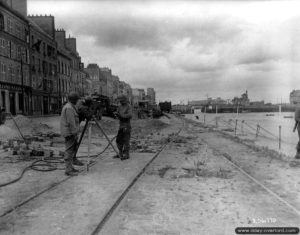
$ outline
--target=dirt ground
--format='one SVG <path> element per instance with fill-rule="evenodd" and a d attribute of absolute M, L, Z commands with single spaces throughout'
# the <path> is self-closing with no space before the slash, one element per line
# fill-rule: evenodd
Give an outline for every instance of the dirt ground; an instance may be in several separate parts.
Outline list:
<path fill-rule="evenodd" d="M 100 234 L 124 234 L 128 235 L 149 234 L 193 234 L 230 235 L 235 234 L 235 228 L 244 226 L 259 227 L 299 226 L 300 222 L 300 173 L 299 168 L 290 167 L 289 162 L 282 159 L 275 159 L 272 153 L 257 151 L 229 138 L 218 132 L 213 132 L 192 122 L 188 121 L 186 127 L 179 138 L 168 147 L 147 171 L 145 176 L 136 184 Z M 297 211 L 293 210 L 243 174 L 229 163 L 227 159 L 222 156 L 223 152 L 230 155 L 236 164 L 291 205 Z"/>
<path fill-rule="evenodd" d="M 298 165 L 291 165 L 289 160 L 280 158 L 269 152 L 246 145 L 235 139 L 185 119 L 185 127 L 178 137 L 176 137 L 150 166 L 130 191 L 99 234 L 197 234 L 228 235 L 235 234 L 234 229 L 240 226 L 271 227 L 286 226 L 297 227 L 300 223 L 300 173 Z M 129 161 L 122 162 L 111 157 L 114 153 L 110 147 L 90 170 L 68 180 L 7 215 L 0 218 L 0 234 L 91 234 L 104 215 L 139 171 L 152 157 L 162 144 L 170 140 L 171 135 L 179 130 L 182 124 L 181 119 L 171 116 L 171 120 L 165 117 L 160 120 L 133 120 L 132 156 Z M 61 171 L 43 173 L 29 170 L 19 182 L 0 190 L 0 210 L 1 214 L 40 191 L 66 178 Z M 24 162 L 11 163 L 7 162 L 1 166 L 1 182 L 14 177 L 28 163 Z M 106 142 L 100 132 L 93 128 L 92 152 L 97 153 L 106 146 Z M 118 123 L 114 120 L 106 119 L 101 122 L 111 139 L 116 133 Z M 262 184 L 277 195 L 280 199 L 271 194 L 248 177 L 231 164 L 229 159 Z M 42 122 L 48 125 L 52 131 L 56 131 L 57 116 L 46 120 L 35 119 L 36 123 Z M 86 137 L 78 155 L 84 156 L 87 152 Z M 62 142 L 57 142 L 56 149 L 63 148 Z M 9 159 L 1 157 L 1 162 Z"/>

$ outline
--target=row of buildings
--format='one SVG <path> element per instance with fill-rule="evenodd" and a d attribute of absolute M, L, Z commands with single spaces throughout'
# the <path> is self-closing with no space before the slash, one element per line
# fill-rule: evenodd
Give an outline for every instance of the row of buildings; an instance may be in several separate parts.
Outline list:
<path fill-rule="evenodd" d="M 154 88 L 147 88 L 147 92 L 143 89 L 136 88 L 132 88 L 127 82 L 121 81 L 119 77 L 113 74 L 111 69 L 106 67 L 101 67 L 97 64 L 93 63 L 94 64 L 88 64 L 84 71 L 89 75 L 89 80 L 88 87 L 84 90 L 89 92 L 87 93 L 97 93 L 104 96 L 109 97 L 112 102 L 115 102 L 118 96 L 122 94 L 126 95 L 129 99 L 131 104 L 136 107 L 140 106 L 141 103 L 146 103 L 152 105 L 156 104 L 156 94 Z"/>
<path fill-rule="evenodd" d="M 264 102 L 250 102 L 250 100 L 248 96 L 248 92 L 247 89 L 245 93 L 244 93 L 239 97 L 235 97 L 231 100 L 229 99 L 225 100 L 219 97 L 215 99 L 211 98 L 207 98 L 206 100 L 202 100 L 190 101 L 188 103 L 189 106 L 197 107 L 210 106 L 218 106 L 227 105 L 244 106 L 262 104 L 260 103 L 264 104 Z"/>
<path fill-rule="evenodd" d="M 41 115 L 59 112 L 63 103 L 67 98 L 67 94 L 71 91 L 76 91 L 82 96 L 96 92 L 102 95 L 108 96 L 113 102 L 119 94 L 127 94 L 133 102 L 134 93 L 129 84 L 121 81 L 118 76 L 113 75 L 111 69 L 107 68 L 101 68 L 96 64 L 90 64 L 85 68 L 77 49 L 76 37 L 67 37 L 65 29 L 55 29 L 55 16 L 47 15 L 37 15 L 33 16 L 27 15 L 27 0 L 0 0 L 0 106 L 4 108 L 13 115 L 21 113 L 27 115 Z"/>

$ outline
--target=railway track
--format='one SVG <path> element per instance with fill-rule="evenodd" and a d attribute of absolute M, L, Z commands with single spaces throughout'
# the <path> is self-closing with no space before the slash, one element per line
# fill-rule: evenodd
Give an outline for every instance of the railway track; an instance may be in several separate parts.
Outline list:
<path fill-rule="evenodd" d="M 233 158 L 232 156 L 225 152 L 223 152 L 216 148 L 212 146 L 205 140 L 201 138 L 201 141 L 204 143 L 215 152 L 220 156 L 225 159 L 228 163 L 257 185 L 261 187 L 263 189 L 271 196 L 282 203 L 288 208 L 298 215 L 299 219 L 300 217 L 300 212 L 297 208 L 281 197 L 275 192 L 273 191 L 258 180 L 245 171 L 240 165 L 232 160 Z"/>
<path fill-rule="evenodd" d="M 98 234 L 109 219 L 114 212 L 118 206 L 126 196 L 131 189 L 141 177 L 149 166 L 151 165 L 160 154 L 168 145 L 172 140 L 173 139 L 168 139 L 168 141 L 161 146 L 158 151 L 154 155 L 139 172 L 123 191 L 122 193 L 105 214 L 98 224 L 92 232 L 91 235 L 93 235 Z M 74 178 L 72 177 L 67 177 L 62 180 L 56 183 L 45 189 L 44 189 L 32 196 L 31 196 L 12 208 L 9 209 L 4 212 L 0 215 L 0 218 L 4 217 L 24 206 L 35 199 L 36 199 L 42 195 L 43 195 L 57 187 L 67 181 L 71 178 Z M 172 136 L 173 138 L 179 135 L 184 128 L 185 126 L 185 122 L 183 118 L 179 117 L 178 117 L 181 121 L 181 126 L 177 132 Z M 90 167 L 91 167 L 98 162 L 96 160 L 95 162 L 91 163 Z"/>

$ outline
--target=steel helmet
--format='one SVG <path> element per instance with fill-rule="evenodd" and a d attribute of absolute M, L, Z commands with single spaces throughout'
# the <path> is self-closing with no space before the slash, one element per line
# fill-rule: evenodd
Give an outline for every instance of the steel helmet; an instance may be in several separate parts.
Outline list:
<path fill-rule="evenodd" d="M 76 103 L 80 98 L 78 94 L 79 93 L 74 92 L 70 92 L 68 96 L 68 100 L 72 103 Z"/>

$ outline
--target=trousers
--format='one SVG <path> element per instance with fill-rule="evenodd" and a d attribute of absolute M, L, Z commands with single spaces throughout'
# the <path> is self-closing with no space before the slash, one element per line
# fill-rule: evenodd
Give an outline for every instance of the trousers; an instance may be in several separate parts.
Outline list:
<path fill-rule="evenodd" d="M 73 169 L 73 165 L 72 165 L 74 158 L 75 160 L 75 155 L 77 147 L 77 135 L 73 135 L 65 137 L 65 151 L 64 158 L 66 166 L 66 172 L 71 171 Z"/>
<path fill-rule="evenodd" d="M 120 157 L 124 156 L 125 157 L 129 157 L 130 146 L 131 128 L 132 127 L 122 127 L 120 128 L 119 128 L 116 140 L 117 146 L 119 150 L 120 154 Z"/>

